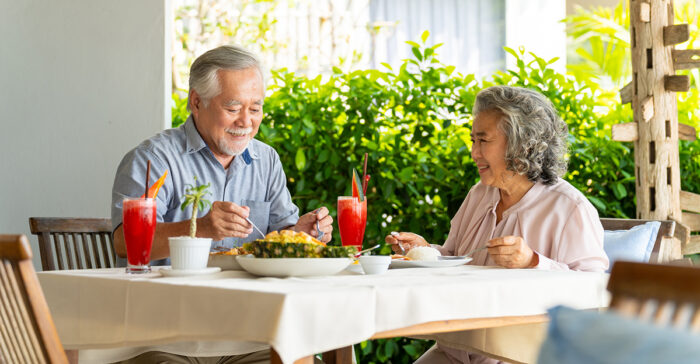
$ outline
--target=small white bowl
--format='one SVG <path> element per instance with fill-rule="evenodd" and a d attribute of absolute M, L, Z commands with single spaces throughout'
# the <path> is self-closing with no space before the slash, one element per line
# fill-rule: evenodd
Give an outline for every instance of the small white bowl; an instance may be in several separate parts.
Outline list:
<path fill-rule="evenodd" d="M 365 274 L 380 274 L 385 273 L 388 269 L 391 262 L 391 257 L 387 255 L 369 255 L 365 256 L 360 256 L 359 259 L 360 264 L 362 267 Z"/>
<path fill-rule="evenodd" d="M 173 270 L 197 270 L 206 269 L 211 245 L 211 238 L 191 238 L 187 236 L 181 236 L 179 237 L 170 237 L 169 241 L 171 265 Z"/>

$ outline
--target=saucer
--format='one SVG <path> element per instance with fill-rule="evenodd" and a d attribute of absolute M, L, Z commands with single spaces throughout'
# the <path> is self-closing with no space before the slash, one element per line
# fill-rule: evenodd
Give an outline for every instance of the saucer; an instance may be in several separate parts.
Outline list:
<path fill-rule="evenodd" d="M 221 271 L 221 267 L 209 267 L 202 269 L 185 270 L 177 269 L 173 269 L 170 267 L 166 267 L 159 269 L 159 273 L 164 276 L 169 277 L 175 277 L 188 276 L 199 275 L 212 274 Z"/>

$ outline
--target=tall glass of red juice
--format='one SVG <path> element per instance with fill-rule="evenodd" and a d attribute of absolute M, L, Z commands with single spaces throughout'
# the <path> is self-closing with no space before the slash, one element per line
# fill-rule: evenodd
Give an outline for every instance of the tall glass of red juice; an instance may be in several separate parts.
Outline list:
<path fill-rule="evenodd" d="M 358 246 L 358 249 L 361 249 L 366 225 L 367 211 L 367 198 L 360 202 L 358 197 L 346 196 L 339 196 L 337 210 L 338 223 L 341 239 L 342 246 Z"/>
<path fill-rule="evenodd" d="M 150 257 L 156 222 L 156 200 L 151 198 L 143 199 L 123 199 L 123 227 L 128 263 L 126 270 L 127 273 L 147 273 L 151 271 L 150 264 Z"/>

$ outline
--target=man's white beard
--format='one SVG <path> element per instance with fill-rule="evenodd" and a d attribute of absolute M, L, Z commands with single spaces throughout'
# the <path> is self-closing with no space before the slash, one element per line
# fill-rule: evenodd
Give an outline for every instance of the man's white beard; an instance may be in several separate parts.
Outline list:
<path fill-rule="evenodd" d="M 242 147 L 234 149 L 230 147 L 225 137 L 224 137 L 218 141 L 217 145 L 220 151 L 227 155 L 232 156 L 237 156 L 241 154 L 245 151 L 248 146 L 250 141 L 250 137 L 248 137 L 245 143 Z M 252 132 L 252 128 L 228 128 L 224 131 L 235 136 L 248 135 Z"/>

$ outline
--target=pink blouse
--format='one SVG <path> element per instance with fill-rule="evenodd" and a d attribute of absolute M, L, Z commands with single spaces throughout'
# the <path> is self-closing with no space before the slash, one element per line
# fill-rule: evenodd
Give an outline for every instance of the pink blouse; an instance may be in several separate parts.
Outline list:
<path fill-rule="evenodd" d="M 548 186 L 538 182 L 524 195 L 522 199 L 503 213 L 502 220 L 498 223 L 495 209 L 500 199 L 499 189 L 478 182 L 470 191 L 451 222 L 451 227 L 448 237 L 443 246 L 433 245 L 444 255 L 462 255 L 474 249 L 485 245 L 493 238 L 510 235 L 522 237 L 531 249 L 539 255 L 538 269 L 593 271 L 604 272 L 610 263 L 603 249 L 603 229 L 596 210 L 583 194 L 566 181 L 559 179 L 554 185 Z M 473 254 L 473 259 L 469 264 L 480 265 L 495 265 L 485 249 Z"/>

